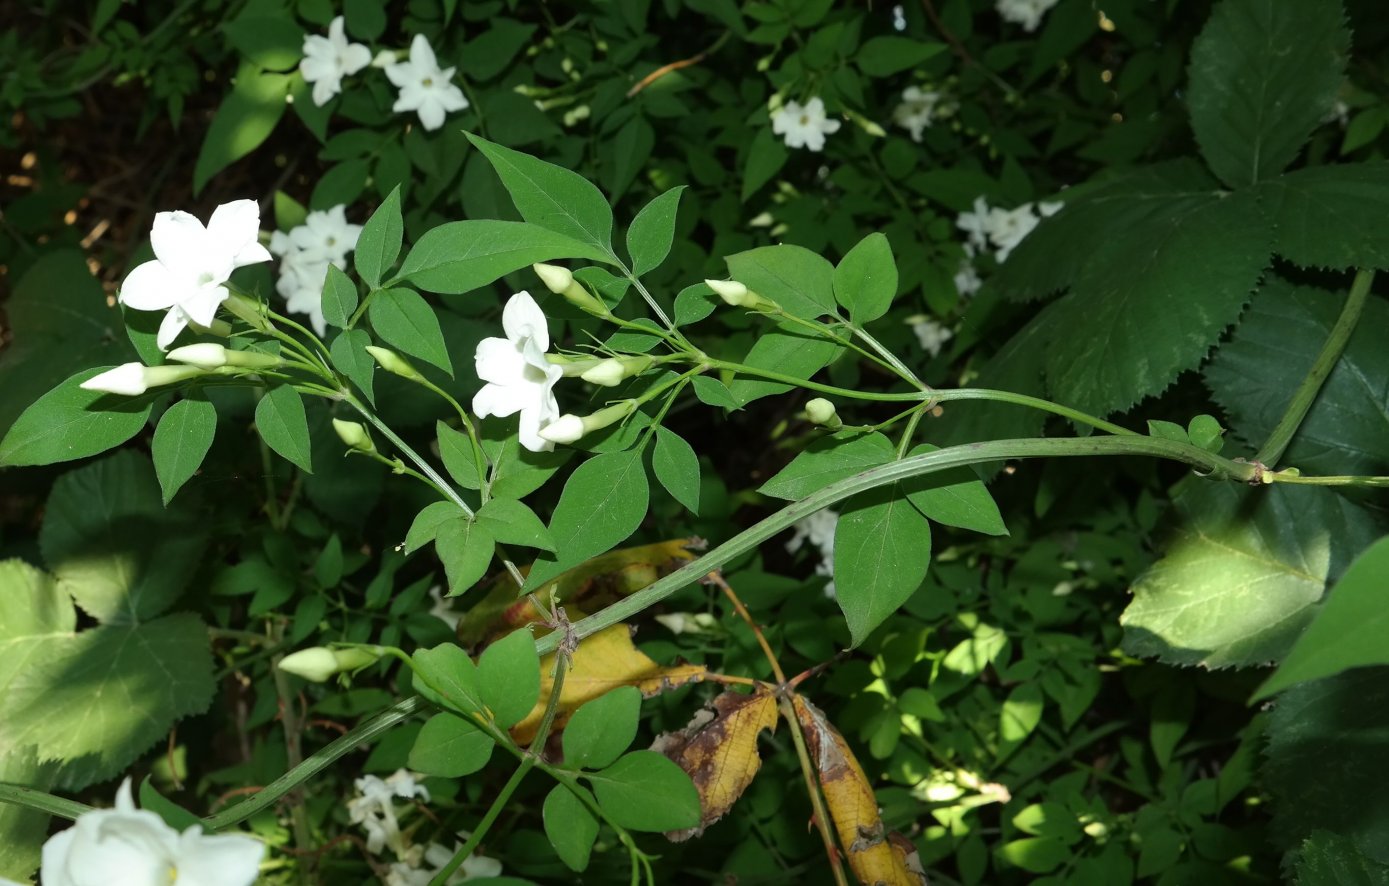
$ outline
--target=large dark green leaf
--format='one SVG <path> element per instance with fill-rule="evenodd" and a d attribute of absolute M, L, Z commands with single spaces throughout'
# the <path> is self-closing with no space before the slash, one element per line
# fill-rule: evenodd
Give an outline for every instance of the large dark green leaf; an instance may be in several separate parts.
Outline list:
<path fill-rule="evenodd" d="M 526 588 L 535 588 L 569 568 L 591 557 L 607 552 L 632 534 L 646 515 L 649 501 L 649 484 L 640 450 L 629 450 L 596 455 L 580 465 L 567 481 L 549 526 L 556 546 L 556 554 L 538 559 L 527 577 Z"/>
<path fill-rule="evenodd" d="M 452 294 L 469 292 L 534 263 L 564 258 L 581 258 L 611 263 L 611 256 L 606 252 L 571 237 L 525 222 L 486 220 L 471 220 L 442 224 L 425 233 L 406 256 L 398 277 L 430 292 Z"/>
<path fill-rule="evenodd" d="M 839 518 L 834 538 L 834 573 L 837 599 L 846 619 L 854 646 L 858 645 L 912 595 L 925 577 L 930 560 L 931 536 L 928 521 L 908 501 L 897 484 L 853 498 Z"/>
<path fill-rule="evenodd" d="M 1264 212 L 1275 231 L 1275 251 L 1290 261 L 1306 267 L 1389 269 L 1389 237 L 1384 236 L 1382 226 L 1389 214 L 1389 162 L 1378 162 L 1313 167 L 1290 172 L 1260 185 L 1258 192 Z"/>
<path fill-rule="evenodd" d="M 101 453 L 130 439 L 144 427 L 151 410 L 151 398 L 147 396 L 130 398 L 81 389 L 80 384 L 112 367 L 99 367 L 78 372 L 41 397 L 20 415 L 0 442 L 0 466 L 44 465 L 83 458 Z"/>

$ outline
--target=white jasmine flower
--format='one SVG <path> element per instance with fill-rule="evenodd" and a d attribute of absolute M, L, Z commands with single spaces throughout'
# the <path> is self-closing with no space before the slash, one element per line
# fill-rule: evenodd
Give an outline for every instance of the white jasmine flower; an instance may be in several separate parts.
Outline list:
<path fill-rule="evenodd" d="M 998 263 L 1005 262 L 1011 253 L 1036 227 L 1042 218 L 1051 216 L 1060 210 L 1064 204 L 1058 202 L 1026 203 L 1012 210 L 989 207 L 982 196 L 975 200 L 972 211 L 958 215 L 956 226 L 967 233 L 966 252 L 983 252 L 992 250 Z"/>
<path fill-rule="evenodd" d="M 458 86 L 450 82 L 456 68 L 440 69 L 435 55 L 424 35 L 416 35 L 412 43 L 408 60 L 390 65 L 385 72 L 390 81 L 401 90 L 392 110 L 396 112 L 417 111 L 422 125 L 429 131 L 441 127 L 447 113 L 465 110 L 470 105 Z"/>
<path fill-rule="evenodd" d="M 991 211 L 992 228 L 990 232 L 990 242 L 996 249 L 997 260 L 1001 263 L 1005 262 L 1013 249 L 1036 227 L 1041 219 L 1034 213 L 1032 204 L 1026 204 L 1010 211 L 995 209 Z"/>
<path fill-rule="evenodd" d="M 960 296 L 965 297 L 971 296 L 978 292 L 982 285 L 982 281 L 971 259 L 965 258 L 961 262 L 953 278 L 954 283 Z"/>
<path fill-rule="evenodd" d="M 902 93 L 902 101 L 898 104 L 893 113 L 894 122 L 908 130 L 914 142 L 920 142 L 925 129 L 937 120 L 945 118 L 953 114 L 955 109 L 954 103 L 944 94 L 938 91 L 924 90 L 916 86 L 910 86 Z"/>
<path fill-rule="evenodd" d="M 773 133 L 782 136 L 786 145 L 793 148 L 806 148 L 817 152 L 823 149 L 826 135 L 836 133 L 841 127 L 841 121 L 828 119 L 822 99 L 814 96 L 803 106 L 797 101 L 788 101 L 771 115 Z"/>
<path fill-rule="evenodd" d="M 479 417 L 495 416 L 506 417 L 520 412 L 519 441 L 526 449 L 536 452 L 552 450 L 554 443 L 540 436 L 541 429 L 561 415 L 552 387 L 563 374 L 563 369 L 546 361 L 545 352 L 549 345 L 546 317 L 527 291 L 512 296 L 504 308 L 502 324 L 507 338 L 490 337 L 479 343 L 475 355 L 476 373 L 486 384 L 476 394 L 471 405 Z"/>
<path fill-rule="evenodd" d="M 967 248 L 979 251 L 986 251 L 989 246 L 989 233 L 991 229 L 990 210 L 984 197 L 980 196 L 974 200 L 972 211 L 962 212 L 957 216 L 956 227 L 966 233 L 967 239 Z"/>
<path fill-rule="evenodd" d="M 922 348 L 933 358 L 938 356 L 944 344 L 953 337 L 953 332 L 939 323 L 923 315 L 915 315 L 906 319 Z"/>
<path fill-rule="evenodd" d="M 900 32 L 905 30 L 907 26 L 907 22 L 903 6 L 899 4 L 892 7 L 892 15 L 893 19 L 892 23 L 893 29 Z"/>
<path fill-rule="evenodd" d="M 362 231 L 362 226 L 349 223 L 346 218 L 345 205 L 340 204 L 325 211 L 315 211 L 308 213 L 304 223 L 292 229 L 288 235 L 290 246 L 318 260 L 329 261 L 344 269 L 347 254 L 354 249 Z"/>
<path fill-rule="evenodd" d="M 137 310 L 164 310 L 168 312 L 160 326 L 156 344 L 164 351 L 190 322 L 203 327 L 211 326 L 217 309 L 231 294 L 224 284 L 237 267 L 271 260 L 271 255 L 259 242 L 259 208 L 253 200 L 239 200 L 216 207 L 206 227 L 193 215 L 180 211 L 156 213 L 150 237 L 156 258 L 137 266 L 127 277 L 118 297 L 121 303 Z"/>
<path fill-rule="evenodd" d="M 371 52 L 365 45 L 348 42 L 344 32 L 344 18 L 338 15 L 330 24 L 328 36 L 305 35 L 303 46 L 304 57 L 298 66 L 305 81 L 313 85 L 312 98 L 315 106 L 323 106 L 341 91 L 341 82 L 344 76 L 349 76 L 365 68 L 372 60 Z"/>
<path fill-rule="evenodd" d="M 1006 21 L 1020 25 L 1026 32 L 1033 32 L 1038 28 L 1044 16 L 1060 0 L 996 0 L 995 7 L 1000 17 Z"/>
<path fill-rule="evenodd" d="M 448 863 L 463 844 L 457 842 L 452 850 L 441 844 L 431 842 L 420 860 L 411 859 L 391 865 L 386 880 L 386 886 L 427 886 L 438 872 Z M 502 864 L 497 860 L 473 852 L 445 882 L 451 885 L 471 880 L 498 877 L 502 872 Z M 428 868 L 420 867 L 422 861 Z"/>
<path fill-rule="evenodd" d="M 180 833 L 152 812 L 135 809 L 129 777 L 119 788 L 114 809 L 90 811 L 79 816 L 72 827 L 54 835 L 43 845 L 40 877 L 45 886 L 176 886 L 181 883 L 202 886 L 249 886 L 257 879 L 264 846 L 258 841 L 242 835 L 205 835 L 197 824 Z"/>
<path fill-rule="evenodd" d="M 326 335 L 327 325 L 322 310 L 322 293 L 329 263 L 343 270 L 347 270 L 347 255 L 354 249 L 363 226 L 348 223 L 343 204 L 330 209 L 310 212 L 303 223 L 286 233 L 277 231 L 271 236 L 270 251 L 282 257 L 281 272 L 276 284 L 276 291 L 286 299 L 288 312 L 307 315 L 315 331 L 321 336 Z"/>
<path fill-rule="evenodd" d="M 798 521 L 792 526 L 793 534 L 784 547 L 790 553 L 795 553 L 808 543 L 819 552 L 821 558 L 815 569 L 815 574 L 832 578 L 824 589 L 826 597 L 834 597 L 833 566 L 834 538 L 839 518 L 838 513 L 830 509 L 822 509 Z"/>
<path fill-rule="evenodd" d="M 430 798 L 427 789 L 416 783 L 414 774 L 402 769 L 383 780 L 376 775 L 367 775 L 354 781 L 358 795 L 347 803 L 350 822 L 361 825 L 367 836 L 367 851 L 378 855 L 387 845 L 401 858 L 409 852 L 408 839 L 401 833 L 398 820 L 399 811 L 394 804 L 394 799 L 419 797 L 427 802 Z"/>
<path fill-rule="evenodd" d="M 428 592 L 433 604 L 428 614 L 437 618 L 444 622 L 451 631 L 456 631 L 458 625 L 462 620 L 462 614 L 453 609 L 449 600 L 443 596 L 441 586 L 433 586 Z"/>

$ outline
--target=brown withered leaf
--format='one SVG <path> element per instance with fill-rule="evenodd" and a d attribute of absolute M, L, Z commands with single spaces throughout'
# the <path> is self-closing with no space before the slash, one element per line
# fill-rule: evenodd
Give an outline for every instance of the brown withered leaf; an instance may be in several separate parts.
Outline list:
<path fill-rule="evenodd" d="M 575 651 L 561 690 L 554 726 L 556 733 L 579 706 L 619 686 L 634 686 L 647 698 L 667 690 L 703 680 L 708 672 L 706 666 L 694 664 L 659 665 L 634 646 L 628 625 L 618 623 L 582 640 Z M 541 659 L 542 681 L 540 699 L 535 708 L 512 729 L 513 739 L 523 744 L 531 741 L 538 727 L 551 692 L 554 657 L 553 653 Z"/>
<path fill-rule="evenodd" d="M 776 731 L 777 707 L 775 696 L 767 688 L 760 686 L 751 694 L 725 692 L 716 697 L 710 705 L 700 710 L 684 729 L 659 736 L 651 747 L 675 762 L 690 775 L 699 793 L 702 813 L 699 827 L 665 833 L 671 841 L 680 842 L 702 834 L 706 828 L 721 818 L 739 798 L 760 769 L 761 761 L 757 746 L 758 736 L 762 730 Z"/>
<path fill-rule="evenodd" d="M 915 850 L 911 843 L 899 834 L 885 832 L 875 796 L 864 772 L 846 741 L 820 710 L 799 695 L 792 699 L 797 718 L 805 733 L 812 761 L 816 766 L 829 813 L 852 870 L 864 886 L 924 886 L 926 879 Z"/>

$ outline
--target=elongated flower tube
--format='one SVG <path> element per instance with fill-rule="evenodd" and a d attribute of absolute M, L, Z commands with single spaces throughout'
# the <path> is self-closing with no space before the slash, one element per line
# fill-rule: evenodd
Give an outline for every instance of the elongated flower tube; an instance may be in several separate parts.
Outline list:
<path fill-rule="evenodd" d="M 626 357 L 608 358 L 600 361 L 580 374 L 581 379 L 597 385 L 611 387 L 619 384 L 623 381 L 644 371 L 652 364 L 654 358 L 644 355 Z"/>
<path fill-rule="evenodd" d="M 590 433 L 607 427 L 625 418 L 634 412 L 638 405 L 635 400 L 625 400 L 616 404 L 597 411 L 587 416 L 567 414 L 561 416 L 540 431 L 540 436 L 554 443 L 573 443 Z"/>
<path fill-rule="evenodd" d="M 241 351 L 229 349 L 215 343 L 198 343 L 173 349 L 166 355 L 170 360 L 210 370 L 227 366 L 254 369 L 270 369 L 283 365 L 283 359 L 275 355 L 252 351 Z"/>
<path fill-rule="evenodd" d="M 542 263 L 536 263 L 531 266 L 551 292 L 560 295 L 580 309 L 597 316 L 610 316 L 610 311 L 605 303 L 594 295 L 566 269 L 559 266 Z"/>
<path fill-rule="evenodd" d="M 424 378 L 407 359 L 392 350 L 375 346 L 366 346 L 365 349 L 382 368 L 392 373 L 412 381 L 420 381 Z"/>
<path fill-rule="evenodd" d="M 133 361 L 99 374 L 80 384 L 82 389 L 126 396 L 138 396 L 150 389 L 180 382 L 205 374 L 205 369 L 196 366 L 180 365 L 147 366 Z"/>

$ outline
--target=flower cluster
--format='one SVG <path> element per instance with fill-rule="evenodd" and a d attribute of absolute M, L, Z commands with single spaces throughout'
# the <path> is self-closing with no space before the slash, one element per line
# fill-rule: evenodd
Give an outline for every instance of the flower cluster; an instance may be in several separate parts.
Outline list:
<path fill-rule="evenodd" d="M 344 32 L 344 19 L 340 16 L 331 21 L 328 36 L 310 35 L 305 37 L 300 71 L 306 82 L 313 85 L 312 97 L 315 104 L 321 107 L 342 91 L 342 80 L 371 65 L 384 68 L 386 76 L 400 91 L 392 110 L 398 113 L 416 112 L 424 129 L 433 130 L 441 127 L 448 113 L 465 110 L 470 105 L 461 89 L 451 81 L 457 68 L 441 69 L 431 45 L 423 35 L 414 36 L 406 61 L 397 61 L 395 52 L 383 49 L 374 62 L 370 49 L 364 45 L 349 43 Z"/>
<path fill-rule="evenodd" d="M 1058 0 L 996 0 L 995 5 L 996 10 L 1002 19 L 1008 22 L 1020 25 L 1024 30 L 1030 33 L 1037 29 L 1046 13 L 1060 1 Z"/>
<path fill-rule="evenodd" d="M 317 334 L 323 337 L 327 328 L 322 309 L 322 292 L 329 264 L 346 271 L 348 253 L 354 249 L 363 226 L 347 223 L 344 204 L 327 210 L 310 212 L 303 223 L 287 232 L 275 231 L 270 240 L 270 251 L 281 258 L 280 274 L 276 284 L 276 291 L 286 299 L 288 312 L 307 315 Z"/>
<path fill-rule="evenodd" d="M 918 314 L 906 318 L 907 323 L 917 338 L 921 348 L 933 358 L 937 357 L 945 344 L 953 337 L 953 332 L 943 325 L 923 315 Z"/>
<path fill-rule="evenodd" d="M 971 256 L 992 252 L 999 263 L 1005 262 L 1013 249 L 1045 218 L 1055 214 L 1064 204 L 1053 202 L 1027 203 L 1012 210 L 990 207 L 982 196 L 974 200 L 973 211 L 959 214 L 955 225 L 967 235 L 966 252 Z"/>
<path fill-rule="evenodd" d="M 414 773 L 401 769 L 384 779 L 374 775 L 367 775 L 355 780 L 356 796 L 346 804 L 351 822 L 360 825 L 366 834 L 366 850 L 375 856 L 390 847 L 397 860 L 390 865 L 385 881 L 388 886 L 426 886 L 451 859 L 461 844 L 456 844 L 453 850 L 439 843 L 413 844 L 409 836 L 409 829 L 402 829 L 399 820 L 408 807 L 396 805 L 396 799 L 429 801 L 430 795 Z M 503 867 L 497 860 L 474 853 L 445 882 L 453 884 L 476 878 L 497 877 Z M 464 840 L 468 834 L 459 834 Z"/>
<path fill-rule="evenodd" d="M 784 547 L 790 553 L 796 553 L 808 544 L 819 553 L 820 559 L 815 568 L 815 574 L 832 578 L 823 589 L 827 597 L 835 597 L 835 587 L 832 577 L 834 573 L 833 568 L 834 538 L 839 519 L 838 513 L 830 509 L 822 509 L 798 521 L 792 526 L 793 534 Z"/>
<path fill-rule="evenodd" d="M 958 104 L 946 94 L 939 91 L 923 89 L 917 86 L 909 86 L 903 92 L 901 101 L 893 111 L 893 122 L 908 130 L 913 141 L 921 142 L 924 130 L 936 122 L 953 116 L 958 109 Z"/>
<path fill-rule="evenodd" d="M 197 824 L 180 833 L 152 812 L 135 808 L 130 779 L 126 778 L 117 792 L 114 809 L 89 811 L 79 816 L 73 826 L 50 837 L 43 847 L 40 875 L 43 886 L 90 886 L 118 883 L 128 886 L 164 886 L 181 883 L 195 883 L 204 886 L 249 886 L 256 881 L 265 847 L 258 841 L 242 835 L 205 835 Z"/>
<path fill-rule="evenodd" d="M 813 97 L 803 105 L 796 101 L 787 101 L 771 113 L 772 130 L 774 134 L 782 136 L 786 146 L 793 148 L 805 148 L 817 152 L 823 150 L 826 135 L 836 133 L 841 127 L 841 121 L 827 118 L 825 106 L 821 98 Z"/>
<path fill-rule="evenodd" d="M 457 842 L 452 850 L 440 843 L 431 843 L 426 847 L 422 847 L 418 860 L 399 861 L 391 865 L 384 880 L 386 886 L 429 886 L 440 871 L 447 865 L 462 844 Z M 477 879 L 486 879 L 499 877 L 503 871 L 501 861 L 472 852 L 460 867 L 443 882 L 451 885 Z M 466 839 L 468 834 L 459 834 Z"/>

